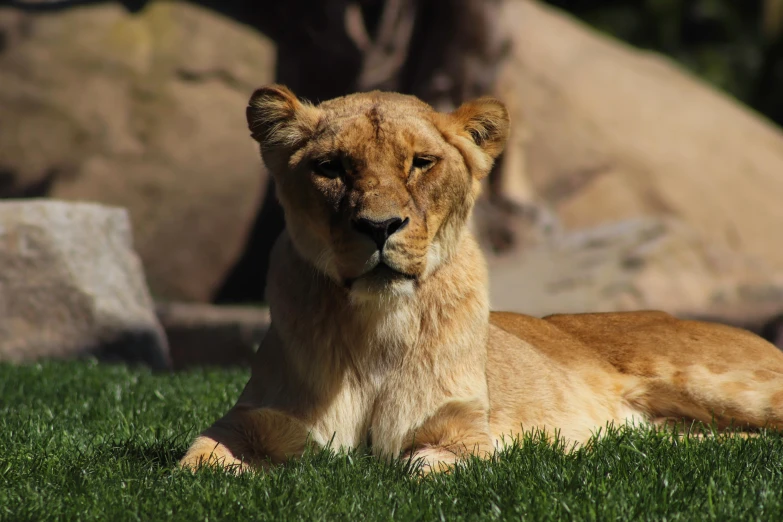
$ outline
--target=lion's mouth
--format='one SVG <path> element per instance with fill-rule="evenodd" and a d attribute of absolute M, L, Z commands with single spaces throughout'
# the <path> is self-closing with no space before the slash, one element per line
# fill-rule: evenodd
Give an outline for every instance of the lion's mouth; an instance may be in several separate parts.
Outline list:
<path fill-rule="evenodd" d="M 381 283 L 388 283 L 396 281 L 409 280 L 416 280 L 417 276 L 400 271 L 393 268 L 383 262 L 380 262 L 372 269 L 366 272 L 359 277 L 346 279 L 345 284 L 349 289 L 358 279 Z"/>

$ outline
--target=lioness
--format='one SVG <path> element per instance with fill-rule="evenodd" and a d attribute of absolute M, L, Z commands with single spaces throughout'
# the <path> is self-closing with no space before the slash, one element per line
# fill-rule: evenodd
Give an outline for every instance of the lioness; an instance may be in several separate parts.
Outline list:
<path fill-rule="evenodd" d="M 524 431 L 539 428 L 579 444 L 608 423 L 658 422 L 675 417 L 749 428 L 779 426 L 783 420 L 783 355 L 772 345 L 749 332 L 722 325 L 680 320 L 661 312 L 558 315 L 543 318 L 489 311 L 486 265 L 467 224 L 481 183 L 506 142 L 510 119 L 502 103 L 490 97 L 467 103 L 450 114 L 440 113 L 414 97 L 378 92 L 356 94 L 313 105 L 298 100 L 286 87 L 276 85 L 256 90 L 246 111 L 249 127 L 273 176 L 287 224 L 273 251 L 267 291 L 273 322 L 255 357 L 250 380 L 233 409 L 197 438 L 180 463 L 190 468 L 209 462 L 241 470 L 262 468 L 301 454 L 308 443 L 352 448 L 367 443 L 378 456 L 420 459 L 427 470 L 447 469 L 467 454 L 486 456 Z"/>

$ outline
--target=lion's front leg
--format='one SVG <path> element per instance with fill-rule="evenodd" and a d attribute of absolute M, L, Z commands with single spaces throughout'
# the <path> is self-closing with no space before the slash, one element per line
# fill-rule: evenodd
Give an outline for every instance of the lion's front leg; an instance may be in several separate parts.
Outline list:
<path fill-rule="evenodd" d="M 237 473 L 251 470 L 259 471 L 302 454 L 308 441 L 308 430 L 302 422 L 285 414 L 270 409 L 254 409 L 238 405 L 212 426 L 198 436 L 179 463 L 183 468 L 195 470 L 203 466 L 216 466 Z"/>
<path fill-rule="evenodd" d="M 241 473 L 253 469 L 249 463 L 234 455 L 236 450 L 232 451 L 230 447 L 209 435 L 209 429 L 201 435 L 198 436 L 179 463 L 181 467 L 195 471 L 203 466 L 210 466 L 223 468 L 230 472 Z M 242 456 L 241 452 L 236 452 L 237 455 Z"/>
<path fill-rule="evenodd" d="M 478 402 L 470 401 L 454 401 L 443 406 L 417 429 L 413 431 L 403 457 L 415 461 L 421 461 L 421 471 L 426 474 L 434 472 L 447 472 L 462 460 L 472 455 L 487 459 L 492 454 L 493 448 L 490 434 L 486 407 Z"/>

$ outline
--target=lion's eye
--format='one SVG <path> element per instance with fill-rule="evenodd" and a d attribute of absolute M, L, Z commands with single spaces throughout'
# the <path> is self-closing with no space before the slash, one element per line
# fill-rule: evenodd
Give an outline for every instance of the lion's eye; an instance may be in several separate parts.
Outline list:
<path fill-rule="evenodd" d="M 343 162 L 339 159 L 324 159 L 320 160 L 313 161 L 313 170 L 320 175 L 332 179 L 340 177 L 345 173 Z"/>
<path fill-rule="evenodd" d="M 436 163 L 437 159 L 431 156 L 414 156 L 411 167 L 411 171 L 416 170 L 425 171 L 430 169 Z"/>

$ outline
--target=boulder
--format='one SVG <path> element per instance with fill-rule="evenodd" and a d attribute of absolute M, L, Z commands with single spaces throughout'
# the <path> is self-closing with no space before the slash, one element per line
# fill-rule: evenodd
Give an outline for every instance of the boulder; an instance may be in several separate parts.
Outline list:
<path fill-rule="evenodd" d="M 126 210 L 93 204 L 42 200 L 0 201 L 0 349 L 0 360 L 15 362 L 31 361 L 43 358 L 70 358 L 86 355 L 96 355 L 103 359 L 142 362 L 159 369 L 169 367 L 167 341 L 157 320 L 140 261 L 133 249 L 130 220 Z"/>
<path fill-rule="evenodd" d="M 254 88 L 273 79 L 274 49 L 267 39 L 245 25 L 212 11 L 186 2 L 148 2 L 137 12 L 129 12 L 121 2 L 104 2 L 39 11 L 0 6 L 0 197 L 48 196 L 68 200 L 88 200 L 129 209 L 137 246 L 154 295 L 159 298 L 208 301 L 240 254 L 265 188 L 258 152 L 246 130 L 244 108 Z"/>
<path fill-rule="evenodd" d="M 554 311 L 608 310 L 652 307 L 685 312 L 708 312 L 711 308 L 782 307 L 783 250 L 779 240 L 783 226 L 783 132 L 757 114 L 709 86 L 663 56 L 635 49 L 593 30 L 560 11 L 531 0 L 507 1 L 503 19 L 514 26 L 512 55 L 501 75 L 500 90 L 508 100 L 517 132 L 506 156 L 518 168 L 507 168 L 502 189 L 514 200 L 535 202 L 550 210 L 555 222 L 538 242 L 521 242 L 516 252 L 491 259 L 493 284 L 492 298 L 496 306 L 542 315 Z"/>

